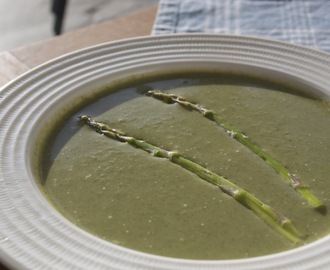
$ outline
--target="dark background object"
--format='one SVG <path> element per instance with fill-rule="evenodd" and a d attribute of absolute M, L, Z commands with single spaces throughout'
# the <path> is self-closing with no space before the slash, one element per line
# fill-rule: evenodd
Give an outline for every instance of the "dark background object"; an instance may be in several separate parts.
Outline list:
<path fill-rule="evenodd" d="M 67 0 L 52 0 L 52 7 L 51 11 L 54 13 L 55 17 L 54 28 L 53 30 L 55 35 L 60 35 L 62 31 L 62 26 L 65 13 L 65 9 L 67 4 Z"/>

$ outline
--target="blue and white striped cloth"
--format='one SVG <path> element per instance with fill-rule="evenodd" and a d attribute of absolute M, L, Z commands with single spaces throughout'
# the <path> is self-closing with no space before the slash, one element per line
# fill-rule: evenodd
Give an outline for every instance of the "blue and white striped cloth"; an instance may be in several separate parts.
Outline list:
<path fill-rule="evenodd" d="M 237 35 L 254 36 L 285 41 L 330 52 L 330 0 L 160 0 L 158 12 L 153 30 L 153 35 L 180 33 L 190 33 L 194 32 L 205 33 L 232 34 Z"/>

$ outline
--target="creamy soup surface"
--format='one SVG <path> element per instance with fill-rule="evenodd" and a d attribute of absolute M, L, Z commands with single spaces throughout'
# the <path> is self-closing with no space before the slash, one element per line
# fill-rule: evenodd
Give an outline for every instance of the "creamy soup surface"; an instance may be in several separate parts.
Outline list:
<path fill-rule="evenodd" d="M 177 94 L 214 111 L 232 125 L 239 129 L 301 179 L 329 208 L 330 187 L 330 111 L 329 103 L 305 94 L 294 88 L 248 77 L 224 74 L 195 73 L 183 74 L 135 79 L 114 87 L 109 86 L 109 94 L 99 98 L 77 111 L 63 123 L 46 154 L 42 186 L 49 200 L 60 213 L 73 223 L 94 235 L 118 245 L 145 252 L 164 256 L 193 259 L 233 259 L 260 256 L 279 252 L 305 245 L 329 234 L 330 214 L 323 215 L 313 209 L 264 161 L 230 136 L 222 129 L 196 112 L 188 110 L 177 104 L 167 104 L 143 94 L 150 89 L 158 89 Z M 167 160 L 154 157 L 144 151 L 108 138 L 78 123 L 77 118 L 79 114 L 87 114 L 138 139 L 142 139 L 168 150 L 180 152 L 183 156 L 226 178 L 250 192 L 288 217 L 305 237 L 301 243 L 295 245 L 281 236 L 246 208 L 214 186 L 206 182 L 190 172 Z"/>

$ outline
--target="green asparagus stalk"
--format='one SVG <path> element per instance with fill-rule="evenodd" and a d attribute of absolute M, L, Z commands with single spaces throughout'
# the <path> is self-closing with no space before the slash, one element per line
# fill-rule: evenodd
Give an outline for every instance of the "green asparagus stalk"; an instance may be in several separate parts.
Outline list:
<path fill-rule="evenodd" d="M 326 208 L 322 201 L 306 186 L 293 174 L 281 163 L 275 159 L 269 154 L 262 149 L 247 136 L 238 129 L 232 126 L 224 120 L 218 115 L 212 111 L 205 108 L 198 104 L 191 102 L 180 96 L 173 94 L 166 93 L 159 91 L 148 91 L 147 95 L 151 96 L 164 102 L 170 104 L 176 103 L 182 105 L 184 108 L 195 111 L 201 114 L 206 118 L 216 123 L 226 131 L 229 135 L 231 137 L 235 139 L 241 143 L 269 164 L 282 178 L 286 182 L 298 193 L 315 209 L 324 215 L 326 212 Z"/>
<path fill-rule="evenodd" d="M 177 152 L 168 151 L 151 144 L 145 141 L 134 138 L 126 135 L 122 132 L 111 128 L 107 125 L 96 121 L 85 115 L 78 117 L 82 122 L 90 127 L 97 132 L 117 141 L 129 144 L 134 147 L 145 151 L 155 157 L 164 158 L 195 174 L 201 178 L 214 185 L 219 187 L 222 191 L 232 197 L 238 202 L 252 211 L 256 215 L 282 236 L 294 243 L 301 241 L 301 235 L 297 230 L 289 219 L 271 207 L 267 205 L 250 193 L 221 176 L 209 170 L 190 160 L 183 157 Z"/>

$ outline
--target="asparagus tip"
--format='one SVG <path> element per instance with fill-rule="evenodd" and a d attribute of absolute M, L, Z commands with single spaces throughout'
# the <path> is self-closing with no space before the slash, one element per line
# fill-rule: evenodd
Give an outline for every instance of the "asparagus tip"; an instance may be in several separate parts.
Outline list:
<path fill-rule="evenodd" d="M 84 122 L 91 119 L 90 118 L 88 115 L 80 115 L 76 117 L 78 118 L 77 119 L 80 121 Z"/>
<path fill-rule="evenodd" d="M 154 90 L 150 90 L 146 92 L 147 97 L 148 96 L 152 96 L 156 91 Z"/>

